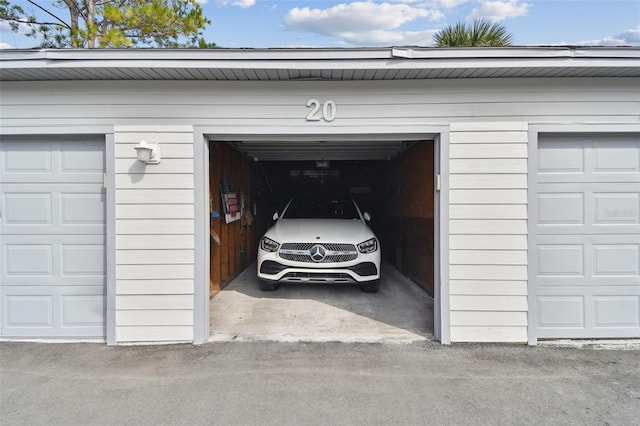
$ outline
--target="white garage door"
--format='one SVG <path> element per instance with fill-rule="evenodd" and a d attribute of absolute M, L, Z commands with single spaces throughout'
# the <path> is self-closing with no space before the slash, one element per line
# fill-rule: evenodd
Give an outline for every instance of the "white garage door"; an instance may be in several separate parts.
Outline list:
<path fill-rule="evenodd" d="M 546 137 L 540 139 L 537 176 L 538 186 L 538 208 L 536 266 L 538 337 L 603 338 L 640 337 L 640 136 L 585 137 Z"/>
<path fill-rule="evenodd" d="M 105 196 L 103 188 L 104 158 L 104 138 L 55 136 L 51 138 L 4 137 L 0 142 L 0 254 L 1 303 L 0 336 L 7 337 L 105 337 Z"/>

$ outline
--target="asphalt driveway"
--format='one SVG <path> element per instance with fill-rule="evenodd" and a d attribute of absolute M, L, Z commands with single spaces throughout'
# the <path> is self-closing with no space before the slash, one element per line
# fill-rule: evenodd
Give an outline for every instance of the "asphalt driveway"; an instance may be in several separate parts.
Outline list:
<path fill-rule="evenodd" d="M 445 347 L 429 340 L 409 344 L 281 343 L 265 342 L 215 343 L 197 347 L 189 345 L 135 347 L 109 347 L 99 344 L 54 344 L 0 343 L 0 425 L 84 425 L 93 424 L 142 425 L 173 424 L 267 425 L 390 424 L 558 424 L 629 425 L 640 424 L 640 351 L 579 349 L 498 345 L 465 345 Z"/>

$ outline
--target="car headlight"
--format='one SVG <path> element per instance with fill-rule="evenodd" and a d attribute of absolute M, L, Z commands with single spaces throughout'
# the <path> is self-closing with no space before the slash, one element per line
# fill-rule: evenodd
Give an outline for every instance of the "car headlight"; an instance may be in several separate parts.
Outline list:
<path fill-rule="evenodd" d="M 277 251 L 279 247 L 279 243 L 265 236 L 263 236 L 261 240 L 260 245 L 261 249 L 268 252 L 275 252 Z"/>
<path fill-rule="evenodd" d="M 365 254 L 375 252 L 377 249 L 377 239 L 373 238 L 358 244 L 358 249 L 361 253 Z"/>

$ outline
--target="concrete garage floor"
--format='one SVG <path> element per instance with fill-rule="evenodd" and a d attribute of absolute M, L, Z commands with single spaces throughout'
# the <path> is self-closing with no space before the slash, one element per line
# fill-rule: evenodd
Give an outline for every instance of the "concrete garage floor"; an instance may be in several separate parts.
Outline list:
<path fill-rule="evenodd" d="M 255 262 L 210 300 L 210 341 L 347 342 L 409 342 L 433 339 L 433 300 L 429 295 L 387 263 L 383 263 L 380 291 L 376 293 L 364 293 L 356 286 L 347 286 L 284 284 L 275 292 L 263 292 L 258 289 Z"/>

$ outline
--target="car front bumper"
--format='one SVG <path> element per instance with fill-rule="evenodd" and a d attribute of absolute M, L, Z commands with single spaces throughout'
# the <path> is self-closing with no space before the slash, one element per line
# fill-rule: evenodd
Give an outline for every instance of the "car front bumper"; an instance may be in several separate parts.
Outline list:
<path fill-rule="evenodd" d="M 380 253 L 378 249 L 375 253 L 359 254 L 358 258 L 348 262 L 332 263 L 314 263 L 290 261 L 279 257 L 277 253 L 259 250 L 258 257 L 258 278 L 269 281 L 280 282 L 307 283 L 346 284 L 356 284 L 380 279 Z"/>

